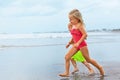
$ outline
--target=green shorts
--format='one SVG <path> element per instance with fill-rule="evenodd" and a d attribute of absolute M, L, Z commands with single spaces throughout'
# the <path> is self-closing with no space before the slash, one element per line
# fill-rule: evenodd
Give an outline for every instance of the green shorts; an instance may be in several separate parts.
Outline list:
<path fill-rule="evenodd" d="M 73 59 L 76 61 L 80 62 L 84 62 L 85 60 L 85 59 L 82 54 L 81 51 L 79 51 L 73 55 L 72 58 Z"/>

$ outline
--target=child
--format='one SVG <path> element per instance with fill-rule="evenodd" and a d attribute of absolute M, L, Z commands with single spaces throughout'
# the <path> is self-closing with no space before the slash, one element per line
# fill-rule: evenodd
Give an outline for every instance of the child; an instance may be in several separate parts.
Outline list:
<path fill-rule="evenodd" d="M 65 56 L 65 72 L 59 75 L 62 77 L 68 77 L 69 75 L 70 61 L 72 57 L 76 52 L 80 50 L 81 51 L 83 56 L 84 56 L 85 60 L 90 63 L 94 66 L 99 70 L 101 76 L 104 76 L 104 71 L 102 66 L 98 64 L 95 60 L 90 57 L 86 41 L 84 40 L 87 38 L 87 34 L 85 30 L 83 18 L 82 20 L 81 12 L 80 14 L 79 10 L 75 9 L 73 9 L 69 14 L 69 19 L 70 23 L 68 25 L 69 30 L 72 36 L 72 39 L 70 41 L 74 42 L 74 45 L 72 47 Z"/>

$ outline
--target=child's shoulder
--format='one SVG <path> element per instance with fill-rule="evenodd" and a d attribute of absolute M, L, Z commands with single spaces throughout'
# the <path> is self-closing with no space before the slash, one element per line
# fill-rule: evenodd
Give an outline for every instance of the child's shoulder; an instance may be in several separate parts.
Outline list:
<path fill-rule="evenodd" d="M 77 26 L 81 27 L 83 25 L 80 23 L 78 23 Z"/>
<path fill-rule="evenodd" d="M 84 24 L 78 23 L 77 27 L 80 28 L 78 29 L 84 28 Z"/>

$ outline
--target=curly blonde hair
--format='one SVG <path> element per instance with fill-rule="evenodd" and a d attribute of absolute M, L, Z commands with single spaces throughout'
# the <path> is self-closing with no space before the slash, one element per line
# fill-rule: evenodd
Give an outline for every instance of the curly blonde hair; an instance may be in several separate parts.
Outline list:
<path fill-rule="evenodd" d="M 78 9 L 73 9 L 73 10 L 69 12 L 69 15 L 74 17 L 78 19 L 79 19 L 80 23 L 83 24 L 84 24 L 84 22 L 82 18 L 82 16 Z"/>

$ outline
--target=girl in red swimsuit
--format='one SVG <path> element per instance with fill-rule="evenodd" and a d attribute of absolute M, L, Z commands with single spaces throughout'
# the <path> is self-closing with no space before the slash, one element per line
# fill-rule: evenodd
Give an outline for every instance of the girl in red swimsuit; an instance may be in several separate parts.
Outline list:
<path fill-rule="evenodd" d="M 74 9 L 69 13 L 69 17 L 70 23 L 68 25 L 69 30 L 72 36 L 72 38 L 68 44 L 72 43 L 73 41 L 74 43 L 74 44 L 70 50 L 69 50 L 65 56 L 65 72 L 63 74 L 59 74 L 59 76 L 66 77 L 70 76 L 69 75 L 70 61 L 72 56 L 79 50 L 83 53 L 82 54 L 88 63 L 90 63 L 94 66 L 99 70 L 101 76 L 104 76 L 104 71 L 102 66 L 98 64 L 95 60 L 90 57 L 86 42 L 85 41 L 85 40 L 87 36 L 87 34 L 84 28 L 84 23 L 80 12 L 78 11 L 80 10 Z"/>

